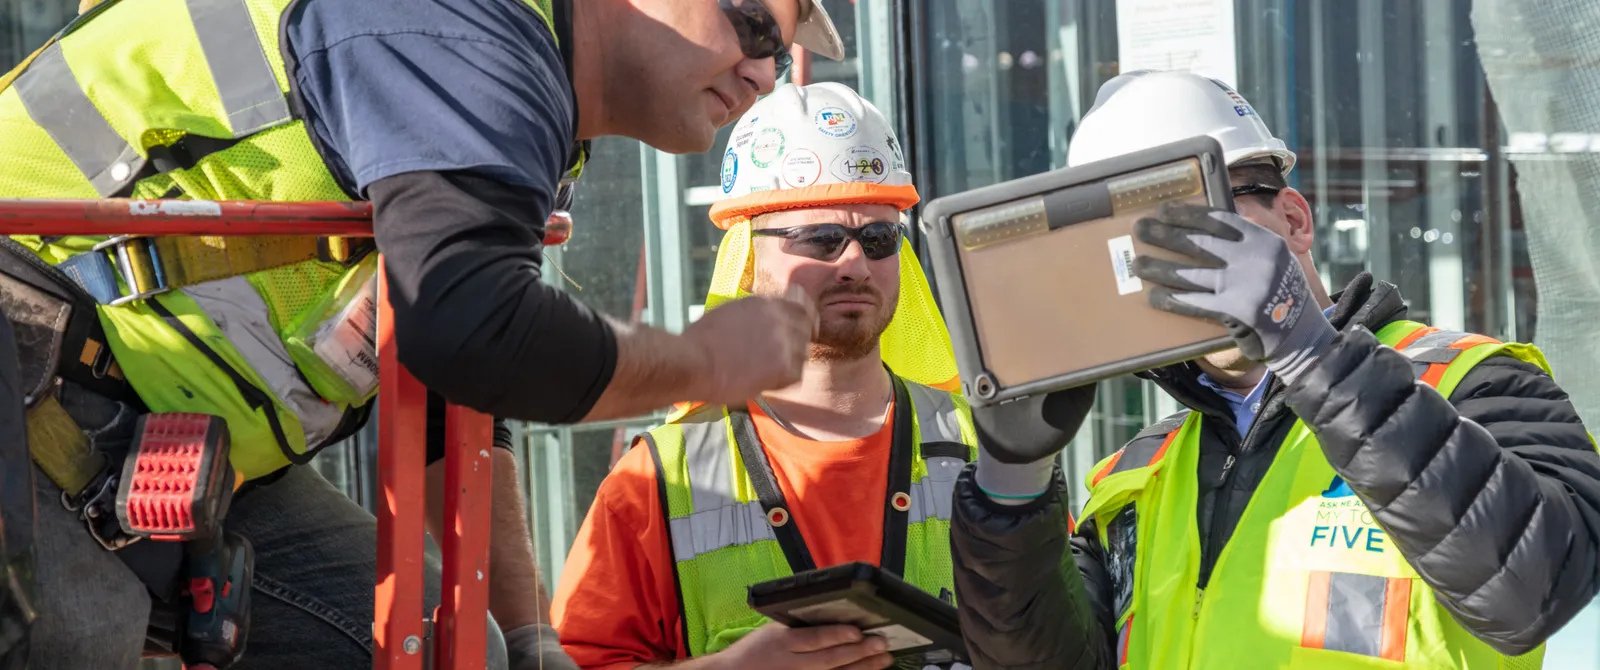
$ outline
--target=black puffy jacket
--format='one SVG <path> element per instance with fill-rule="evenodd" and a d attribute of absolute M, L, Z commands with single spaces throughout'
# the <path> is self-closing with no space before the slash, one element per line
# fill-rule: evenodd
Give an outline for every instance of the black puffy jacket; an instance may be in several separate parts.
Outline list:
<path fill-rule="evenodd" d="M 1415 380 L 1409 359 L 1378 343 L 1372 332 L 1406 315 L 1398 290 L 1362 274 L 1343 292 L 1329 320 L 1343 332 L 1316 367 L 1291 388 L 1273 381 L 1247 438 L 1237 434 L 1229 405 L 1197 380 L 1199 370 L 1192 362 L 1144 373 L 1191 410 L 1205 414 L 1198 471 L 1201 493 L 1197 523 L 1204 548 L 1200 578 L 1204 583 L 1289 428 L 1301 417 L 1315 433 L 1332 466 L 1371 509 L 1375 519 L 1459 623 L 1502 653 L 1520 654 L 1540 645 L 1570 620 L 1596 595 L 1600 552 L 1600 458 L 1566 394 L 1537 367 L 1506 356 L 1492 356 L 1469 372 L 1447 400 Z M 1061 496 L 1045 497 L 1026 507 L 1006 507 L 990 502 L 973 482 L 970 467 L 957 485 L 952 543 L 957 563 L 964 631 L 980 668 L 1115 668 L 1115 614 L 1103 550 L 1092 527 L 1079 529 L 1069 543 L 1076 570 L 1064 567 L 1069 548 L 1061 540 Z M 1164 438 L 1178 416 L 1141 432 L 1131 443 Z M 1101 638 L 1082 648 L 1085 620 L 1098 629 Z"/>

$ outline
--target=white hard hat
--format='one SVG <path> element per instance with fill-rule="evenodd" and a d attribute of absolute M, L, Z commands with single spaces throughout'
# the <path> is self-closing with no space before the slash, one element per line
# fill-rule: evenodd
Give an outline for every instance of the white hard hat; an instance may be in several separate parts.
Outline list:
<path fill-rule="evenodd" d="M 892 126 L 876 107 L 845 85 L 827 82 L 803 86 L 786 84 L 760 100 L 735 125 L 721 164 L 721 189 L 725 197 L 711 207 L 711 219 L 725 230 L 734 219 L 766 212 L 826 204 L 872 203 L 891 204 L 902 210 L 915 205 L 918 198 Z"/>
<path fill-rule="evenodd" d="M 800 16 L 793 42 L 813 52 L 835 61 L 843 60 L 845 53 L 841 39 L 831 19 L 824 8 L 822 0 L 799 0 Z"/>
<path fill-rule="evenodd" d="M 1187 72 L 1146 70 L 1122 74 L 1106 82 L 1098 91 L 1094 104 L 1081 121 L 1069 144 L 1068 166 L 1081 165 L 1201 135 L 1211 135 L 1222 146 L 1226 163 L 1231 166 L 1254 161 L 1272 159 L 1286 176 L 1295 165 L 1296 157 L 1269 129 L 1246 100 L 1224 82 Z"/>

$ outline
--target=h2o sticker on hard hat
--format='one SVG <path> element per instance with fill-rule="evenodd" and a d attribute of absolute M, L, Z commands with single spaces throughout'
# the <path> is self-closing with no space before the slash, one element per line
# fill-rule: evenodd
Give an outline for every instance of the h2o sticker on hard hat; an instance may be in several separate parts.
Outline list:
<path fill-rule="evenodd" d="M 721 167 L 721 177 L 722 189 L 724 193 L 731 193 L 734 186 L 738 170 L 738 160 L 736 152 L 731 148 L 726 151 Z"/>
<path fill-rule="evenodd" d="M 755 138 L 750 155 L 751 163 L 756 167 L 765 169 L 771 167 L 784 152 L 785 144 L 785 137 L 780 129 L 768 127 L 760 130 Z"/>
<path fill-rule="evenodd" d="M 850 112 L 840 107 L 828 106 L 819 110 L 814 119 L 817 130 L 831 137 L 843 139 L 855 134 L 857 127 L 856 119 Z"/>
<path fill-rule="evenodd" d="M 821 177 L 821 161 L 816 153 L 808 149 L 799 148 L 789 153 L 783 160 L 781 171 L 782 180 L 787 186 L 797 188 L 814 184 Z"/>
<path fill-rule="evenodd" d="M 846 182 L 862 182 L 881 183 L 886 177 L 889 167 L 888 162 L 880 151 L 864 146 L 855 146 L 841 153 L 835 160 L 831 168 L 832 173 L 840 180 Z"/>

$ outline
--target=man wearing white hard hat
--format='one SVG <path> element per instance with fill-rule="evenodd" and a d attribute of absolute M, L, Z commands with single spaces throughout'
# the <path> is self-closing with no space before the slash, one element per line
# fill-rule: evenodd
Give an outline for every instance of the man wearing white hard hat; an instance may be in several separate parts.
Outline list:
<path fill-rule="evenodd" d="M 1196 207 L 1170 207 L 1135 224 L 1139 239 L 1182 255 L 1177 262 L 1137 257 L 1133 271 L 1153 285 L 1152 306 L 1225 324 L 1238 348 L 1144 374 L 1188 408 L 1146 429 L 1088 473 L 1089 497 L 1070 545 L 1087 597 L 1120 668 L 1538 668 L 1546 640 L 1584 608 L 1596 592 L 1600 550 L 1600 454 L 1536 347 L 1409 322 L 1397 288 L 1362 273 L 1332 297 L 1322 289 L 1311 257 L 1313 228 L 1308 200 L 1284 182 L 1296 159 L 1241 96 L 1221 82 L 1182 72 L 1137 72 L 1107 82 L 1073 139 L 1068 163 L 1078 165 L 1201 134 L 1215 136 L 1226 154 L 1238 214 Z M 1047 522 L 1052 500 L 979 520 L 982 489 L 961 487 L 953 532 L 959 558 L 997 569 L 1006 550 L 1034 546 L 1058 531 Z M 1051 584 L 1031 583 L 1003 577 L 989 602 L 967 604 L 1002 612 L 1021 612 L 1033 597 L 1080 581 L 1071 573 Z M 1026 619 L 1011 638 L 982 641 L 1047 668 L 1061 650 L 1028 644 L 1057 623 L 1038 616 Z M 1026 563 L 1060 561 L 1059 550 L 1028 555 Z"/>
<path fill-rule="evenodd" d="M 901 213 L 919 201 L 892 127 L 876 108 L 843 85 L 784 86 L 752 108 L 736 126 L 722 163 L 724 198 L 710 209 L 713 222 L 725 231 L 703 319 L 714 319 L 726 304 L 750 295 L 787 296 L 814 306 L 817 322 L 799 383 L 730 405 L 682 405 L 666 424 L 643 435 L 602 484 L 565 567 L 552 612 L 567 652 L 585 668 L 612 668 L 688 661 L 683 667 L 808 669 L 887 668 L 892 661 L 881 638 L 844 625 L 793 630 L 769 621 L 746 605 L 748 585 L 809 569 L 856 561 L 882 566 L 929 593 L 951 598 L 955 587 L 948 538 L 951 494 L 960 471 L 978 455 L 981 431 L 956 387 L 957 372 L 947 333 L 902 227 Z M 1074 406 L 1080 422 L 1093 397 L 1079 393 Z M 752 344 L 736 337 L 723 345 L 730 351 Z"/>

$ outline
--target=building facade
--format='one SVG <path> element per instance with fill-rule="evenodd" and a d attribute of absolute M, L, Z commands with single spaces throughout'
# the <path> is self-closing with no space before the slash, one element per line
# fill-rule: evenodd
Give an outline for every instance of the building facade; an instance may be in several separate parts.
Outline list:
<path fill-rule="evenodd" d="M 851 84 L 895 120 L 923 201 L 1063 166 L 1073 130 L 1106 79 L 1134 69 L 1192 69 L 1233 84 L 1300 159 L 1290 181 L 1314 206 L 1318 271 L 1332 291 L 1365 270 L 1400 287 L 1414 319 L 1540 345 L 1590 425 L 1600 425 L 1600 352 L 1588 342 L 1600 326 L 1600 159 L 1600 35 L 1600 9 L 1585 0 L 1463 0 L 1448 2 L 1390 0 L 823 0 L 846 41 L 845 61 L 808 60 L 796 76 Z M 577 194 L 574 239 L 547 254 L 546 277 L 606 313 L 677 330 L 699 315 L 720 236 L 707 217 L 718 189 L 720 152 L 672 157 L 625 139 L 601 138 Z M 659 420 L 656 416 L 577 427 L 517 426 L 518 446 L 540 560 L 551 585 L 602 477 L 634 436 Z M 1150 384 L 1130 377 L 1103 382 L 1095 410 L 1062 459 L 1081 505 L 1085 471 L 1144 426 L 1176 410 L 1177 404 Z M 17 63 L 70 18 L 76 4 L 67 0 L 0 0 L 0 66 Z M 359 500 L 372 501 L 375 443 L 370 433 L 318 458 L 315 465 Z M 1552 641 L 1546 667 L 1600 668 L 1600 608 L 1593 607 Z"/>

